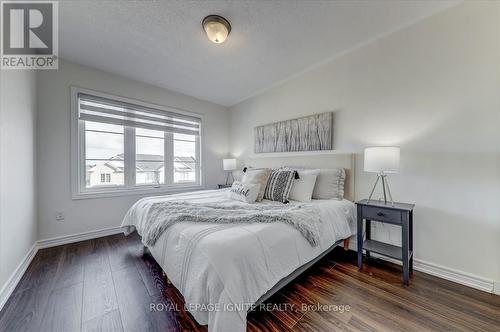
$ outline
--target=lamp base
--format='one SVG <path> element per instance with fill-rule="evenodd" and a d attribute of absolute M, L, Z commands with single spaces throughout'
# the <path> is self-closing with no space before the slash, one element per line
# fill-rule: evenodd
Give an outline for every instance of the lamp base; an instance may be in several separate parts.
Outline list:
<path fill-rule="evenodd" d="M 232 178 L 232 182 L 234 182 L 234 177 L 232 173 L 232 171 L 229 171 L 226 178 L 226 182 L 225 185 L 229 185 L 230 184 L 229 181 L 230 177 Z"/>
<path fill-rule="evenodd" d="M 385 204 L 389 203 L 388 202 L 387 199 L 386 190 L 390 200 L 391 206 L 394 206 L 394 204 L 388 182 L 387 181 L 387 175 L 383 173 L 379 173 L 377 176 L 377 179 L 373 187 L 369 197 L 368 202 L 371 200 L 376 187 L 379 181 L 380 180 L 382 184 L 384 199 Z"/>

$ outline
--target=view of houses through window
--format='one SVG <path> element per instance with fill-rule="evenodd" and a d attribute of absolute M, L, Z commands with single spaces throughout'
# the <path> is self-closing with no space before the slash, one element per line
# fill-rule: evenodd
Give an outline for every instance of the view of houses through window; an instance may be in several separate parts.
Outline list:
<path fill-rule="evenodd" d="M 136 159 L 135 163 L 136 167 L 136 184 L 165 184 L 165 135 L 171 135 L 160 131 L 138 128 L 135 129 L 136 145 Z"/>
<path fill-rule="evenodd" d="M 195 158 L 196 154 L 196 136 L 183 134 L 173 133 L 173 143 L 174 165 L 174 183 L 178 183 L 191 182 L 195 181 L 195 174 L 196 162 Z"/>
<path fill-rule="evenodd" d="M 85 121 L 85 139 L 86 187 L 113 186 L 124 186 L 124 166 L 123 162 L 124 150 L 124 128 L 123 126 Z M 109 182 L 105 177 L 109 173 Z"/>
<path fill-rule="evenodd" d="M 135 179 L 136 185 L 161 185 L 166 183 L 166 168 L 172 170 L 173 175 L 172 182 L 177 184 L 186 183 L 192 183 L 196 181 L 196 137 L 191 135 L 172 133 L 139 128 L 135 128 Z M 85 153 L 86 175 L 86 188 L 93 188 L 115 186 L 123 186 L 125 182 L 125 163 L 124 126 L 85 121 Z M 169 168 L 166 164 L 165 151 L 173 151 L 173 165 Z M 165 146 L 166 142 L 171 142 L 172 147 Z M 166 138 L 169 134 L 171 139 Z"/>

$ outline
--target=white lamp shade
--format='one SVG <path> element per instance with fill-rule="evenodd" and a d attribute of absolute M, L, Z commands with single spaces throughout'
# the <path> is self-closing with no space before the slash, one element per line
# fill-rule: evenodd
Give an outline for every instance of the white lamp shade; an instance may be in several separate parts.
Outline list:
<path fill-rule="evenodd" d="M 223 167 L 224 171 L 232 171 L 237 169 L 237 164 L 236 159 L 223 159 Z"/>
<path fill-rule="evenodd" d="M 400 157 L 400 147 L 369 147 L 364 150 L 364 172 L 389 173 L 396 173 L 399 171 Z"/>

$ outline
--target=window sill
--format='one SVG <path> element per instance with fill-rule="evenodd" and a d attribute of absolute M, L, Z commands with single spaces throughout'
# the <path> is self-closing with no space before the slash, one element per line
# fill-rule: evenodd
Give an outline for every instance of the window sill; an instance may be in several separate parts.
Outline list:
<path fill-rule="evenodd" d="M 111 197 L 129 196 L 138 195 L 152 195 L 172 194 L 193 191 L 202 190 L 206 187 L 202 185 L 180 185 L 173 187 L 165 187 L 155 188 L 149 187 L 145 188 L 123 189 L 117 189 L 97 191 L 80 192 L 71 194 L 73 200 L 102 198 Z"/>

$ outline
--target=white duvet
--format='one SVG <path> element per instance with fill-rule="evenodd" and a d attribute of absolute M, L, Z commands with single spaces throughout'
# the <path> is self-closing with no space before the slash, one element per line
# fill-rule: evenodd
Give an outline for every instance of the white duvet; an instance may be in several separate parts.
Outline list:
<path fill-rule="evenodd" d="M 208 325 L 210 331 L 226 331 L 237 332 L 246 330 L 246 317 L 249 306 L 253 304 L 279 281 L 301 266 L 312 260 L 339 240 L 347 238 L 355 233 L 355 206 L 351 201 L 321 200 L 313 200 L 311 204 L 316 205 L 321 221 L 321 234 L 319 246 L 314 247 L 293 227 L 283 223 L 219 224 L 192 222 L 179 222 L 168 228 L 150 250 L 153 256 L 168 276 L 172 283 L 184 296 L 186 307 L 200 325 Z M 145 198 L 133 205 L 124 218 L 122 226 L 127 227 L 134 226 L 147 218 L 147 212 L 152 203 L 161 201 L 188 200 L 194 203 L 211 203 L 227 201 L 226 190 L 210 190 L 174 195 Z M 264 201 L 256 204 L 283 204 L 278 202 Z"/>

